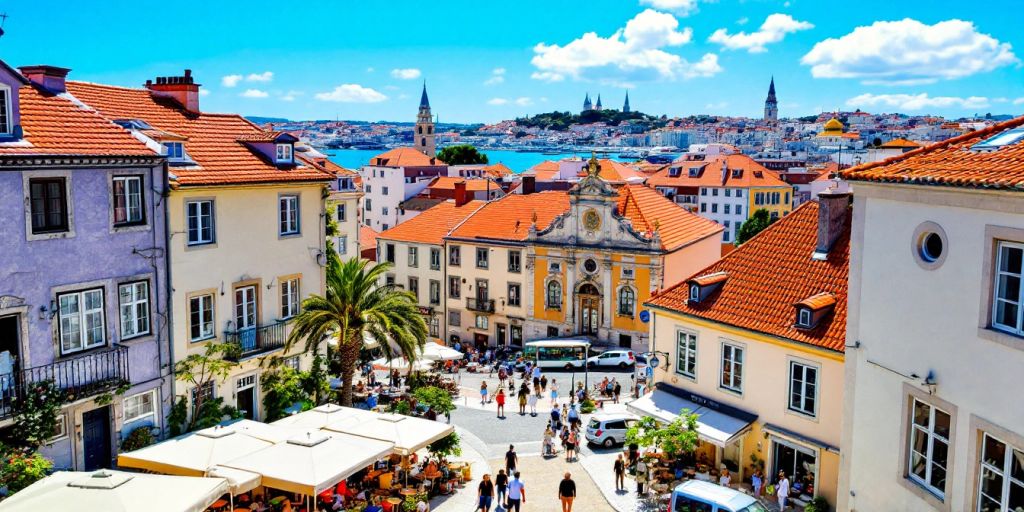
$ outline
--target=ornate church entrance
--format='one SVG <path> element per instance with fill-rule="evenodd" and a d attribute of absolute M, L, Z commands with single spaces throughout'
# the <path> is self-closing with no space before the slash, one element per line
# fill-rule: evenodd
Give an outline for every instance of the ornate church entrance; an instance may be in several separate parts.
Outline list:
<path fill-rule="evenodd" d="M 600 323 L 601 297 L 597 289 L 594 285 L 588 283 L 581 286 L 578 291 L 580 319 L 579 333 L 583 335 L 597 336 Z"/>

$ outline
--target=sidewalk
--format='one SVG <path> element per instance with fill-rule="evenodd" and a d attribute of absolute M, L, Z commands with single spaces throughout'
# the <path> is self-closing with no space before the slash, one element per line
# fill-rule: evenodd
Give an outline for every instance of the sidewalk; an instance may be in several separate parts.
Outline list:
<path fill-rule="evenodd" d="M 472 480 L 466 482 L 463 488 L 457 489 L 454 494 L 438 497 L 431 500 L 431 511 L 436 512 L 468 512 L 473 510 L 476 505 L 477 488 L 484 473 L 492 473 L 488 461 L 491 455 L 483 442 L 473 434 L 457 426 L 456 431 L 461 440 L 462 455 L 456 459 L 471 463 Z"/>

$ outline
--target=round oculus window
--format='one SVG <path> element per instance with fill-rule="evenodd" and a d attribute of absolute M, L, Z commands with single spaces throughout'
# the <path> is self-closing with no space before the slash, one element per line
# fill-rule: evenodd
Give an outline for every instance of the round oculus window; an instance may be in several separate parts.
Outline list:
<path fill-rule="evenodd" d="M 922 259 L 930 263 L 938 261 L 942 256 L 944 248 L 943 238 L 937 233 L 933 232 L 929 232 L 924 234 L 921 239 L 919 248 Z"/>
<path fill-rule="evenodd" d="M 583 264 L 584 271 L 588 273 L 592 274 L 596 272 L 598 268 L 597 262 L 593 259 L 586 259 Z"/>
<path fill-rule="evenodd" d="M 949 241 L 943 228 L 934 222 L 926 221 L 917 226 L 911 239 L 914 258 L 918 265 L 927 270 L 934 270 L 941 266 L 946 259 Z"/>

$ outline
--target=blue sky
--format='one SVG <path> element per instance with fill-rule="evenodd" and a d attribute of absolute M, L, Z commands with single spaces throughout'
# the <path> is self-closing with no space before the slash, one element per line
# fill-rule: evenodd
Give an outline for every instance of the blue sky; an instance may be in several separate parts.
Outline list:
<path fill-rule="evenodd" d="M 978 3 L 942 0 L 827 2 L 804 0 L 623 0 L 490 2 L 481 0 L 285 2 L 263 0 L 147 2 L 112 0 L 2 3 L 0 8 L 9 14 L 0 43 L 0 57 L 11 65 L 50 64 L 72 68 L 72 79 L 136 86 L 150 78 L 191 68 L 203 88 L 202 109 L 304 119 L 414 120 L 421 82 L 426 79 L 434 112 L 445 122 L 487 122 L 552 110 L 579 110 L 585 93 L 601 94 L 605 106 L 618 108 L 628 87 L 633 109 L 672 116 L 706 113 L 760 116 L 769 78 L 775 75 L 781 116 L 808 115 L 835 108 L 955 116 L 977 113 L 1024 113 L 1024 22 L 1017 1 L 1003 0 Z"/>

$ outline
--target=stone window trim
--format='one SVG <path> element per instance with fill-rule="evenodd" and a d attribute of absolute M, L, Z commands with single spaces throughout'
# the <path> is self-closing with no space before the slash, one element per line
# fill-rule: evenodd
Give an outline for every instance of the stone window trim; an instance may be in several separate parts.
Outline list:
<path fill-rule="evenodd" d="M 236 311 L 235 294 L 239 288 L 254 287 L 255 291 L 255 319 L 254 327 L 259 327 L 263 325 L 262 322 L 264 301 L 262 278 L 254 278 L 231 283 L 229 301 L 229 312 L 227 320 L 231 323 L 231 327 L 230 331 L 238 331 L 238 326 L 236 320 Z M 216 332 L 216 324 L 214 328 Z"/>
<path fill-rule="evenodd" d="M 24 214 L 26 241 L 34 241 L 67 238 L 74 238 L 76 234 L 75 227 L 73 173 L 69 170 L 27 170 L 22 172 L 24 205 Z M 44 179 L 47 178 L 64 178 L 64 188 L 67 227 L 66 231 L 34 234 L 32 228 L 32 213 L 30 181 L 34 179 Z"/>
<path fill-rule="evenodd" d="M 152 229 L 151 216 L 157 215 L 149 210 L 152 206 L 153 197 L 156 193 L 152 189 L 153 185 L 150 169 L 118 169 L 109 171 L 107 178 L 109 209 L 108 215 L 109 219 L 109 233 L 146 232 Z M 120 177 L 140 177 L 142 184 L 142 197 L 143 221 L 139 223 L 116 225 L 114 218 L 115 211 L 114 194 L 114 179 Z"/>
<path fill-rule="evenodd" d="M 992 321 L 994 297 L 994 279 L 995 275 L 998 243 L 1003 241 L 1008 242 L 1024 243 L 1024 229 L 992 225 L 986 225 L 984 234 L 981 289 L 980 294 L 979 320 L 977 333 L 980 338 L 1019 350 L 1024 350 L 1024 338 L 1015 335 L 998 329 L 992 326 Z"/>
<path fill-rule="evenodd" d="M 19 334 L 18 339 L 19 363 L 22 368 L 31 368 L 31 352 L 28 347 L 29 341 L 29 325 L 30 315 L 34 316 L 38 314 L 38 310 L 34 311 L 34 306 L 26 301 L 15 301 L 9 303 L 6 301 L 0 301 L 0 317 L 14 316 L 18 316 L 18 330 Z"/>
<path fill-rule="evenodd" d="M 947 235 L 943 228 L 937 223 L 930 221 L 925 221 L 918 225 L 915 229 L 911 238 L 910 249 L 914 260 L 918 266 L 925 270 L 934 270 L 942 266 L 946 259 L 950 248 Z M 923 254 L 922 245 L 924 241 L 924 237 L 932 233 L 938 235 L 942 242 L 943 249 L 940 255 L 933 260 L 927 260 Z"/>
<path fill-rule="evenodd" d="M 186 293 L 185 300 L 185 333 L 184 338 L 187 342 L 190 348 L 202 345 L 212 341 L 215 342 L 218 337 L 217 314 L 218 316 L 218 298 L 221 294 L 217 288 L 207 288 Z M 213 298 L 211 302 L 211 317 L 213 332 L 211 336 L 192 340 L 191 335 L 191 299 L 201 296 L 210 296 Z M 232 308 L 228 311 L 233 311 L 233 303 Z M 231 300 L 233 301 L 233 294 Z"/>
<path fill-rule="evenodd" d="M 979 485 L 979 477 L 981 473 L 981 464 L 979 455 L 981 451 L 984 434 L 989 434 L 1005 442 L 1014 449 L 1024 450 L 1024 435 L 1009 430 L 972 413 L 969 418 L 968 447 L 968 457 L 969 465 L 968 472 L 969 478 L 967 484 L 968 491 L 964 493 L 963 510 L 975 510 L 978 502 Z"/>
<path fill-rule="evenodd" d="M 156 319 L 157 315 L 154 306 L 154 301 L 157 297 L 153 288 L 153 281 L 146 277 L 135 279 L 131 279 L 119 280 L 116 286 L 117 293 L 115 300 L 118 309 L 117 314 L 118 323 L 117 326 L 117 331 L 119 335 L 119 342 L 126 342 L 136 341 L 143 338 L 151 338 L 155 333 Z M 147 295 L 146 300 L 146 304 L 148 311 L 148 323 L 147 332 L 128 336 L 123 333 L 121 304 L 120 299 L 121 286 L 133 285 L 145 282 Z"/>
<path fill-rule="evenodd" d="M 296 315 L 301 311 L 301 305 L 304 297 L 302 291 L 303 284 L 302 273 L 294 273 L 285 275 L 277 276 L 276 280 L 277 288 L 277 297 L 278 301 L 277 308 L 280 318 L 281 321 L 294 318 L 294 315 L 287 317 L 280 316 L 280 313 L 284 311 L 284 304 L 281 303 L 284 298 L 283 293 L 284 283 L 288 281 L 296 281 L 298 286 L 296 309 Z"/>
<path fill-rule="evenodd" d="M 900 451 L 896 477 L 899 484 L 914 495 L 926 502 L 936 510 L 947 512 L 952 512 L 952 498 L 953 484 L 956 479 L 952 475 L 952 469 L 956 467 L 956 455 L 958 412 L 957 406 L 928 393 L 928 391 L 910 382 L 904 382 L 902 389 L 902 404 L 900 426 Z M 950 415 L 949 448 L 946 465 L 948 470 L 944 492 L 944 498 L 940 498 L 910 478 L 908 469 L 910 453 L 910 435 L 913 418 L 913 404 L 915 399 L 942 410 Z"/>
<path fill-rule="evenodd" d="M 820 420 L 821 412 L 820 405 L 822 394 L 821 388 L 822 384 L 822 374 L 824 370 L 823 366 L 821 362 L 789 354 L 786 360 L 787 391 L 785 412 L 789 415 L 800 418 L 817 424 Z M 810 414 L 790 408 L 789 401 L 792 395 L 793 364 L 798 364 L 807 367 L 813 368 L 816 372 L 814 404 L 814 413 Z"/>
<path fill-rule="evenodd" d="M 746 373 L 746 369 L 749 364 L 749 352 L 747 343 L 738 341 L 730 338 L 719 337 L 718 363 L 717 390 L 726 394 L 739 397 L 743 397 L 745 393 Z M 738 389 L 726 385 L 723 381 L 725 370 L 725 350 L 727 346 L 740 350 L 742 355 L 739 376 L 740 384 Z"/>
<path fill-rule="evenodd" d="M 218 217 L 219 213 L 216 196 L 187 196 L 182 199 L 182 224 L 180 232 L 172 233 L 172 237 L 180 234 L 185 252 L 212 249 L 218 248 L 219 238 L 217 235 L 217 230 L 219 223 Z M 195 202 L 203 202 L 208 201 L 212 203 L 212 218 L 213 242 L 190 244 L 188 240 L 188 228 L 189 224 L 188 211 L 188 204 Z"/>
<path fill-rule="evenodd" d="M 616 316 L 624 318 L 635 318 L 637 314 L 637 306 L 643 302 L 639 300 L 639 294 L 637 288 L 628 284 L 620 284 L 615 290 L 614 301 L 614 311 Z M 626 289 L 632 292 L 632 300 L 631 311 L 628 313 L 623 313 L 621 300 Z"/>
<path fill-rule="evenodd" d="M 673 349 L 670 353 L 674 353 L 675 359 L 671 372 L 674 376 L 678 376 L 686 379 L 696 384 L 698 383 L 699 370 L 701 365 L 700 358 L 700 338 L 699 331 L 686 327 L 676 326 L 675 330 L 676 336 L 675 336 Z M 680 344 L 680 336 L 694 336 L 694 366 L 692 375 L 686 373 L 680 370 L 681 355 Z"/>
<path fill-rule="evenodd" d="M 116 298 L 117 284 L 120 278 L 110 278 L 50 287 L 50 302 L 55 305 L 50 319 L 51 325 L 51 336 L 53 344 L 54 362 L 72 359 L 90 353 L 104 350 L 115 344 L 115 337 L 112 331 L 115 327 L 112 323 L 110 305 L 111 290 L 114 290 L 115 304 Z M 103 315 L 105 344 L 66 354 L 61 349 L 60 317 L 59 312 L 59 296 L 65 294 L 84 291 L 94 289 L 100 289 L 103 293 Z M 120 320 L 119 311 L 113 311 L 113 321 L 119 325 Z"/>

